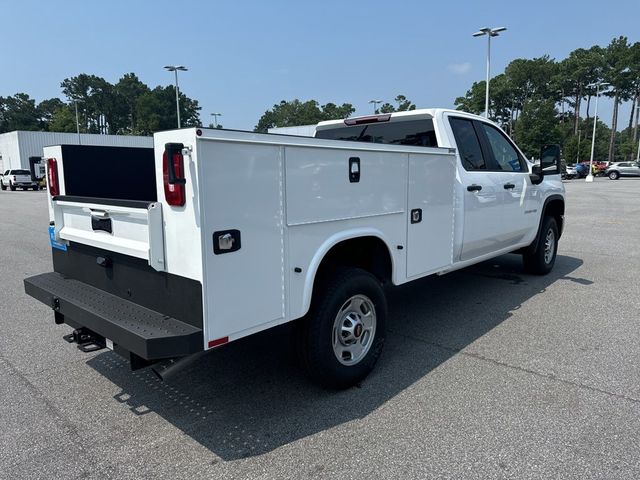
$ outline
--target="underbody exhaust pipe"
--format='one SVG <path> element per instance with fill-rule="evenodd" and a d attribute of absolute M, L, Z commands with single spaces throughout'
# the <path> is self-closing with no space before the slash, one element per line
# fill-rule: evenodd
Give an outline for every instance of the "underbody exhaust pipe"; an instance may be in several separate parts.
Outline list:
<path fill-rule="evenodd" d="M 182 370 L 186 368 L 198 360 L 210 350 L 205 350 L 183 357 L 175 358 L 159 362 L 152 367 L 151 369 L 156 376 L 162 381 L 166 381 L 173 377 Z"/>

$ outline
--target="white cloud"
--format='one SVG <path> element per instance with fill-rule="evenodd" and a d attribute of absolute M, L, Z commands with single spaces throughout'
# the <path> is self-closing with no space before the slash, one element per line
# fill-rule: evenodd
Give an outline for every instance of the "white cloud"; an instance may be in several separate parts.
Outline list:
<path fill-rule="evenodd" d="M 463 75 L 470 71 L 472 65 L 468 62 L 463 62 L 465 63 L 453 64 L 449 64 L 448 67 L 449 71 L 457 75 Z"/>

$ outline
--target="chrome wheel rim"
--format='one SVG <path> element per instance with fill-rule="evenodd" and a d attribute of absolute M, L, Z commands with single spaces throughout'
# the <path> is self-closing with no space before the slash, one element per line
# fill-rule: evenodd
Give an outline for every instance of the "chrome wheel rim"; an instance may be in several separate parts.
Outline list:
<path fill-rule="evenodd" d="M 335 356 L 340 363 L 347 366 L 351 366 L 360 362 L 368 353 L 375 337 L 377 318 L 374 304 L 368 297 L 359 294 L 351 297 L 343 304 L 335 318 L 332 333 L 332 343 Z"/>
<path fill-rule="evenodd" d="M 554 254 L 555 244 L 555 235 L 553 229 L 549 229 L 546 236 L 545 240 L 544 251 L 544 259 L 546 264 L 551 263 Z"/>

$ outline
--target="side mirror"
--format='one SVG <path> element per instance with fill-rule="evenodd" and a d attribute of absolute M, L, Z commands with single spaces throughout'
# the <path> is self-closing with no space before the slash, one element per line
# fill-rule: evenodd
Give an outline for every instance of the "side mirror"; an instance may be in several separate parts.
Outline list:
<path fill-rule="evenodd" d="M 530 177 L 532 184 L 536 185 L 540 184 L 543 180 L 543 170 L 541 166 L 542 165 L 536 164 L 532 166 L 532 170 L 530 176 Z"/>
<path fill-rule="evenodd" d="M 556 144 L 551 144 L 549 145 L 545 145 L 541 148 L 540 157 L 540 165 L 544 175 L 555 175 L 561 173 L 561 155 L 560 146 Z"/>

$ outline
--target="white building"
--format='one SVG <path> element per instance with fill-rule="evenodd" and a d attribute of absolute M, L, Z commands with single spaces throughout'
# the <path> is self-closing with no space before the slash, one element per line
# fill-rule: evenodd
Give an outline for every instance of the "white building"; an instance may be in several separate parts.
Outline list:
<path fill-rule="evenodd" d="M 43 147 L 54 145 L 73 144 L 136 147 L 153 147 L 153 137 L 115 135 L 83 134 L 51 132 L 29 131 L 12 131 L 0 135 L 0 172 L 10 169 L 30 169 L 29 157 L 43 157 Z"/>

